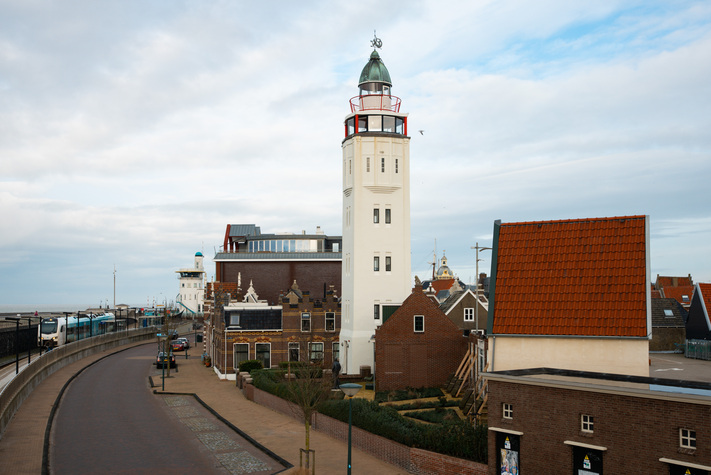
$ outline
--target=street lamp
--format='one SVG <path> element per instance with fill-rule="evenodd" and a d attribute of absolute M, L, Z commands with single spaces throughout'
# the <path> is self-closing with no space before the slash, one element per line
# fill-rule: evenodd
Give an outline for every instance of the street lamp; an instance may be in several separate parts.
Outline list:
<path fill-rule="evenodd" d="M 168 337 L 162 334 L 158 334 L 159 339 L 162 344 L 162 353 L 160 358 L 162 370 L 162 391 L 165 391 L 165 363 L 166 365 L 165 357 L 166 359 L 165 343 Z M 170 360 L 169 357 L 167 363 L 170 364 Z"/>
<path fill-rule="evenodd" d="M 475 292 L 476 296 L 475 315 L 476 326 L 477 332 L 479 329 L 478 319 L 479 297 L 479 261 L 483 260 L 479 258 L 479 251 L 488 250 L 493 249 L 489 247 L 480 247 L 477 242 L 475 247 L 470 248 L 476 250 L 476 287 Z"/>
<path fill-rule="evenodd" d="M 354 396 L 358 393 L 362 386 L 354 383 L 344 383 L 339 386 L 339 388 L 349 399 L 349 420 L 348 443 L 348 457 L 347 474 L 350 475 L 351 473 L 351 452 L 352 440 L 351 436 L 352 430 L 352 400 Z"/>

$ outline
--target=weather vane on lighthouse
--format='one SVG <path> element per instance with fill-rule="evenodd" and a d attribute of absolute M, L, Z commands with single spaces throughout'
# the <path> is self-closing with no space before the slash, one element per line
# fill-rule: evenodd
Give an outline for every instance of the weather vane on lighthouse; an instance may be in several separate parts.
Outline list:
<path fill-rule="evenodd" d="M 374 49 L 378 48 L 378 49 L 382 48 L 382 43 L 381 39 L 377 38 L 376 32 L 374 29 L 374 38 L 375 39 L 371 40 L 371 45 Z"/>

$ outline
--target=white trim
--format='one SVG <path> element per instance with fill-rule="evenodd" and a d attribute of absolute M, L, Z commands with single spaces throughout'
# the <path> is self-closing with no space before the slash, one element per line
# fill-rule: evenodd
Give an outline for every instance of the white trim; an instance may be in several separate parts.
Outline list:
<path fill-rule="evenodd" d="M 424 315 L 413 315 L 413 329 L 414 333 L 424 333 L 425 331 L 425 319 Z M 422 330 L 420 331 L 417 330 L 417 326 L 416 321 L 417 321 L 417 317 L 421 317 L 422 319 Z"/>
<path fill-rule="evenodd" d="M 516 435 L 521 436 L 524 434 L 523 432 L 507 429 L 489 426 L 488 429 L 490 431 L 498 432 Z"/>
<path fill-rule="evenodd" d="M 709 471 L 711 471 L 711 466 L 708 466 L 681 461 L 665 458 L 660 458 L 659 461 L 663 463 L 672 464 L 692 468 Z"/>
<path fill-rule="evenodd" d="M 574 446 L 591 449 L 601 451 L 607 451 L 607 447 L 593 445 L 574 441 L 567 440 L 563 442 L 564 444 Z"/>
<path fill-rule="evenodd" d="M 472 289 L 466 289 L 460 296 L 449 308 L 445 313 L 445 315 L 448 315 L 461 301 L 467 294 L 471 294 L 474 298 L 476 301 L 476 296 L 473 291 L 470 290 Z"/>

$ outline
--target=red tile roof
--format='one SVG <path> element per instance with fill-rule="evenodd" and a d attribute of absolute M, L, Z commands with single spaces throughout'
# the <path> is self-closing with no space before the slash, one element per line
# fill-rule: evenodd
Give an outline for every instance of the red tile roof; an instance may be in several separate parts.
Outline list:
<path fill-rule="evenodd" d="M 683 305 L 687 307 L 690 305 L 694 290 L 694 286 L 690 285 L 686 285 L 682 286 L 673 287 L 669 286 L 665 286 L 661 291 L 662 295 L 666 298 L 673 298 Z M 686 295 L 686 299 L 682 298 Z"/>
<path fill-rule="evenodd" d="M 697 283 L 699 290 L 700 290 L 703 302 L 706 308 L 707 313 L 711 313 L 711 283 Z"/>
<path fill-rule="evenodd" d="M 656 287 L 659 289 L 667 287 L 686 286 L 693 286 L 693 282 L 690 275 L 685 277 L 667 276 L 659 276 L 658 274 L 656 281 Z"/>
<path fill-rule="evenodd" d="M 494 267 L 495 275 L 493 322 L 493 334 L 499 334 L 646 337 L 648 333 L 646 239 L 647 233 L 646 216 L 621 217 L 514 223 L 500 223 Z"/>

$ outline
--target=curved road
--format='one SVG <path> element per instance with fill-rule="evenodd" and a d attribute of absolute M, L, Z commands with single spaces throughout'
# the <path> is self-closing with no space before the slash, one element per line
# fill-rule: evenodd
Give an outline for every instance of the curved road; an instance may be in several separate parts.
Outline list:
<path fill-rule="evenodd" d="M 152 364 L 157 353 L 153 343 L 123 351 L 102 360 L 84 370 L 68 387 L 61 401 L 52 426 L 50 455 L 49 459 L 51 471 L 56 474 L 115 473 L 228 473 L 195 436 L 187 426 L 171 415 L 163 398 L 152 393 L 147 377 L 157 371 Z"/>

